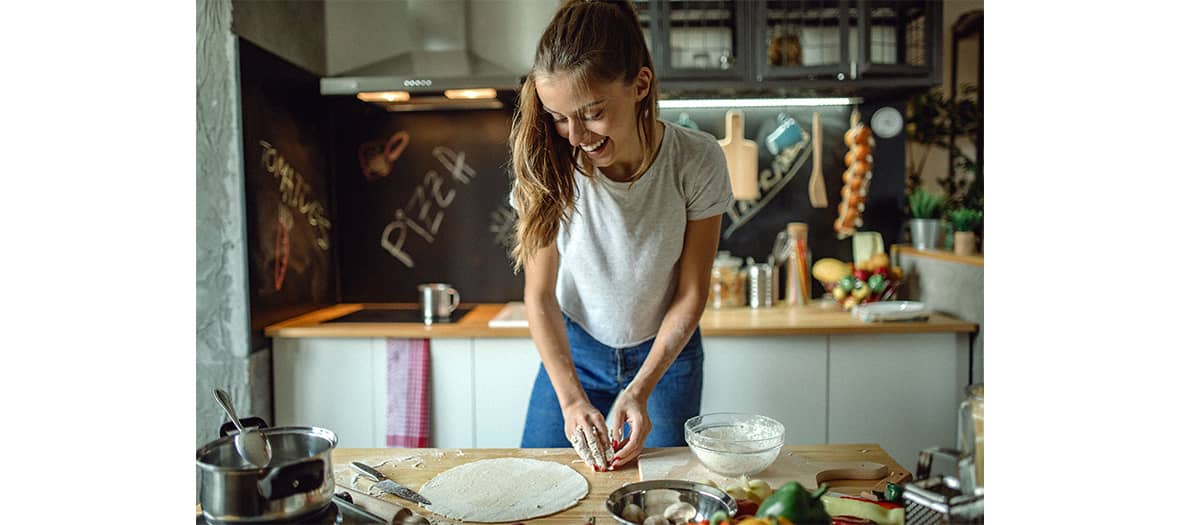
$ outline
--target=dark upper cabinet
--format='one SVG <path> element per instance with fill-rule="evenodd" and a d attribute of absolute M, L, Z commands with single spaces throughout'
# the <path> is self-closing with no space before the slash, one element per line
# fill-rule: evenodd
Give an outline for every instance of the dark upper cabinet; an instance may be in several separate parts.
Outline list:
<path fill-rule="evenodd" d="M 746 25 L 755 4 L 747 1 L 721 0 L 653 0 L 635 2 L 650 38 L 649 47 L 662 80 L 721 80 L 740 81 L 748 75 L 751 49 Z"/>
<path fill-rule="evenodd" d="M 941 82 L 942 3 L 938 0 L 641 0 L 635 1 L 661 81 L 668 89 L 685 88 L 732 87 L 744 90 L 785 86 L 808 88 L 844 87 L 852 89 L 932 86 Z"/>

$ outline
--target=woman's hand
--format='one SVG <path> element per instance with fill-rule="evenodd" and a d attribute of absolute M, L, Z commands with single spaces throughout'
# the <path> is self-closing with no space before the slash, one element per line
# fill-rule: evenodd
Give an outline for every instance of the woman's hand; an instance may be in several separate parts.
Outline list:
<path fill-rule="evenodd" d="M 648 416 L 646 396 L 628 387 L 621 392 L 614 405 L 612 419 L 612 425 L 618 426 L 612 430 L 613 435 L 623 437 L 623 424 L 628 422 L 631 431 L 630 435 L 620 443 L 620 448 L 615 456 L 615 465 L 623 465 L 637 458 L 642 451 L 647 437 L 651 430 L 651 424 Z"/>
<path fill-rule="evenodd" d="M 611 436 L 607 429 L 603 415 L 588 400 L 584 399 L 562 408 L 565 433 L 574 449 L 585 463 L 599 472 L 609 470 L 614 461 L 614 452 L 611 446 Z"/>

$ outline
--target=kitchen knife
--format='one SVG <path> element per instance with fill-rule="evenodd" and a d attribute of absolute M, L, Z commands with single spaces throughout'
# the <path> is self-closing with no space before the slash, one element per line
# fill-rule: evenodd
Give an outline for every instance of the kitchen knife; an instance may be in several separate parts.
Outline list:
<path fill-rule="evenodd" d="M 360 462 L 354 461 L 349 464 L 364 476 L 376 482 L 374 486 L 380 490 L 407 500 L 424 505 L 431 505 L 431 502 L 416 492 L 389 479 L 375 469 Z"/>

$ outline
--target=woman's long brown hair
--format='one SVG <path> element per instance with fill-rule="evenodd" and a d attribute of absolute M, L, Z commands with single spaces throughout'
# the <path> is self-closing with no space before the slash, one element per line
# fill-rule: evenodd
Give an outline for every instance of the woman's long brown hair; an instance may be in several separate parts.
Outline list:
<path fill-rule="evenodd" d="M 543 34 L 538 45 L 533 66 L 522 87 L 510 134 L 514 180 L 513 196 L 518 213 L 515 244 L 512 251 L 515 271 L 519 271 L 529 257 L 555 240 L 561 222 L 568 223 L 572 215 L 576 193 L 575 177 L 578 173 L 593 178 L 593 170 L 584 169 L 590 163 L 580 148 L 570 146 L 558 133 L 552 120 L 542 109 L 535 83 L 537 75 L 567 74 L 583 88 L 593 82 L 610 83 L 621 79 L 628 85 L 635 81 L 641 67 L 654 68 L 634 6 L 627 0 L 565 0 Z M 637 104 L 637 125 L 644 158 L 633 178 L 643 173 L 654 159 L 656 152 L 653 146 L 657 115 L 656 97 L 657 84 L 653 74 L 647 96 Z"/>

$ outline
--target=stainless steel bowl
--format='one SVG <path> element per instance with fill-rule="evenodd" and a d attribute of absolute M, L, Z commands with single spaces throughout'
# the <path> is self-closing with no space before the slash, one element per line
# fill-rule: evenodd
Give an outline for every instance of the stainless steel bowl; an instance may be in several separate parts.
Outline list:
<path fill-rule="evenodd" d="M 618 523 L 625 524 L 642 525 L 623 518 L 623 509 L 629 504 L 635 504 L 647 511 L 647 504 L 662 501 L 674 502 L 679 501 L 690 503 L 697 511 L 693 521 L 707 520 L 718 510 L 723 510 L 732 518 L 738 510 L 736 501 L 729 495 L 717 488 L 698 483 L 678 480 L 652 480 L 627 484 L 612 492 L 605 501 L 607 509 Z"/>

